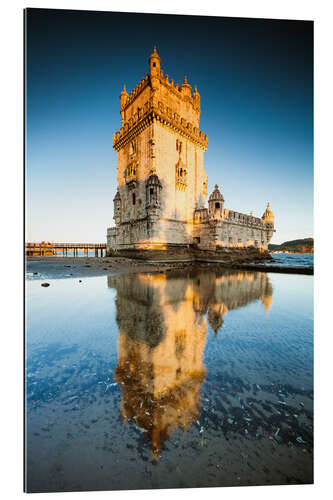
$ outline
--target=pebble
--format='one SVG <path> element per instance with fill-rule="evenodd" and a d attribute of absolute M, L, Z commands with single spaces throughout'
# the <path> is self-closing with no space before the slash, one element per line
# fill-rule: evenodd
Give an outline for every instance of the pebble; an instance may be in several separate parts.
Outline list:
<path fill-rule="evenodd" d="M 50 284 L 46 282 L 41 284 L 42 287 L 46 287 L 50 286 Z"/>

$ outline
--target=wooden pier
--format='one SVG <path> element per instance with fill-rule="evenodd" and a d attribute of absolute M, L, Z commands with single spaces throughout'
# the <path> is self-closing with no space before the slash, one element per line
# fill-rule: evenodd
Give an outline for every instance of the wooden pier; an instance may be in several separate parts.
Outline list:
<path fill-rule="evenodd" d="M 26 256 L 56 256 L 60 254 L 61 256 L 66 257 L 68 256 L 68 252 L 72 251 L 74 257 L 78 257 L 79 250 L 83 252 L 83 257 L 88 257 L 90 251 L 95 251 L 95 257 L 102 257 L 106 255 L 106 244 L 86 243 L 65 243 L 43 242 L 35 243 L 27 242 L 25 245 L 25 252 Z"/>

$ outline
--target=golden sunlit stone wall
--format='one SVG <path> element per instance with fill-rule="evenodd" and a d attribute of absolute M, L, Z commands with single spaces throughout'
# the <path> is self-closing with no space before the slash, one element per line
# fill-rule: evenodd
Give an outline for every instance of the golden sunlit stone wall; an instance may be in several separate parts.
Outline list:
<path fill-rule="evenodd" d="M 192 224 L 194 210 L 196 209 L 199 199 L 203 205 L 206 200 L 206 194 L 204 190 L 204 183 L 207 179 L 207 175 L 204 171 L 203 158 L 204 153 L 202 149 L 176 132 L 171 132 L 164 124 L 157 123 L 156 128 L 156 172 L 162 181 L 163 189 L 163 208 L 162 217 L 170 219 L 185 221 Z M 180 161 L 186 170 L 186 189 L 182 190 L 177 188 L 176 179 L 176 171 L 175 166 Z M 176 143 L 177 139 L 181 145 L 181 152 L 176 151 Z"/>
<path fill-rule="evenodd" d="M 107 253 L 120 249 L 166 248 L 169 244 L 186 245 L 195 243 L 199 248 L 214 250 L 220 247 L 255 247 L 266 250 L 274 231 L 274 216 L 269 207 L 261 219 L 222 208 L 214 209 L 214 203 L 220 203 L 216 196 L 223 198 L 217 186 L 209 198 L 208 209 L 204 208 L 206 203 L 208 179 L 204 169 L 204 152 L 208 147 L 208 136 L 199 130 L 200 112 L 200 97 L 197 88 L 193 90 L 186 77 L 180 86 L 163 73 L 159 56 L 155 48 L 149 59 L 149 72 L 128 95 L 125 86 L 120 95 L 121 128 L 113 135 L 113 145 L 117 152 L 117 174 L 118 188 L 114 201 L 114 213 L 115 227 L 107 229 Z M 214 202 L 210 201 L 213 195 Z"/>

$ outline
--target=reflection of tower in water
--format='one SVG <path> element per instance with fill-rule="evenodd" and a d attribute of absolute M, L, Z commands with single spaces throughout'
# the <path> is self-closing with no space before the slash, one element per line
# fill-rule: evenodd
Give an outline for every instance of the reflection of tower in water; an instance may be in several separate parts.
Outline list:
<path fill-rule="evenodd" d="M 122 392 L 121 415 L 124 422 L 132 420 L 151 442 L 152 455 L 156 461 L 162 449 L 163 441 L 178 427 L 185 431 L 200 415 L 201 410 L 200 389 L 205 377 L 206 370 L 203 360 L 203 356 L 208 326 L 206 316 L 216 335 L 223 322 L 223 316 L 229 311 L 258 299 L 266 303 L 272 295 L 272 288 L 266 273 L 234 273 L 220 274 L 209 272 L 192 273 L 188 272 L 167 274 L 143 274 L 108 277 L 108 286 L 117 289 L 117 322 L 119 327 L 118 362 L 115 373 L 115 380 L 119 383 Z"/>

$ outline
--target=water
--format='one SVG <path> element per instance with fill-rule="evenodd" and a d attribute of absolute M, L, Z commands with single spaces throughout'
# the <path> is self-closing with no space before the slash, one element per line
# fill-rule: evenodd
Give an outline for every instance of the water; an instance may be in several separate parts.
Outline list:
<path fill-rule="evenodd" d="M 314 254 L 272 254 L 273 259 L 275 260 L 270 263 L 268 261 L 265 265 L 277 265 L 289 267 L 312 267 L 314 264 Z"/>
<path fill-rule="evenodd" d="M 37 280 L 27 281 L 26 387 L 27 397 L 27 488 L 31 492 L 279 484 L 312 483 L 313 476 L 313 277 L 306 276 L 244 272 L 223 273 L 186 271 L 177 273 L 124 275 L 78 279 L 48 280 L 51 287 L 43 288 Z"/>

